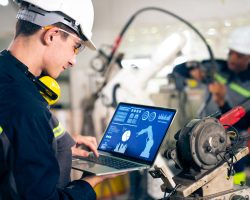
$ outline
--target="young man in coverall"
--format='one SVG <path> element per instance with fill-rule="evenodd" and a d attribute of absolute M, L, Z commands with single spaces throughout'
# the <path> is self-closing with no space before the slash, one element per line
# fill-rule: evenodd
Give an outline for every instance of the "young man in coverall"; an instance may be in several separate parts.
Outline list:
<path fill-rule="evenodd" d="M 8 49 L 4 50 L 0 53 L 0 200 L 24 199 L 27 200 L 65 200 L 96 199 L 96 195 L 93 189 L 93 187 L 106 178 L 110 178 L 112 176 L 92 177 L 87 177 L 83 179 L 70 182 L 70 174 L 72 154 L 86 156 L 89 154 L 76 148 L 76 144 L 84 144 L 88 147 L 98 156 L 97 149 L 97 144 L 95 138 L 80 136 L 74 140 L 70 136 L 60 125 L 55 117 L 53 117 L 48 108 L 48 104 L 42 96 L 38 88 L 38 77 L 43 73 L 55 78 L 59 76 L 61 72 L 73 66 L 76 62 L 76 55 L 86 46 L 91 49 L 96 49 L 91 39 L 93 20 L 94 19 L 93 6 L 91 0 L 25 0 L 20 2 L 20 10 L 18 11 L 15 37 Z"/>

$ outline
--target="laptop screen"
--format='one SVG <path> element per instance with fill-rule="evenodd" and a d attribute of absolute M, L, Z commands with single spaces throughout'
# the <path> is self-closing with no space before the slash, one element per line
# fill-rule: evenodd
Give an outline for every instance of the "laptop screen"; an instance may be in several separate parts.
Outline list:
<path fill-rule="evenodd" d="M 122 155 L 128 157 L 145 161 L 148 163 L 152 163 L 156 156 L 163 140 L 177 110 L 169 109 L 154 107 L 124 103 L 120 103 L 117 108 L 109 124 L 99 145 L 98 150 L 100 150 L 111 153 L 117 153 Z"/>

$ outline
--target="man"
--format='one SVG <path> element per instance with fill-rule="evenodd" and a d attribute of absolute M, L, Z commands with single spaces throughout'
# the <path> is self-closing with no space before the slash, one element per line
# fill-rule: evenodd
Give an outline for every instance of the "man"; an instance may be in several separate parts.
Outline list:
<path fill-rule="evenodd" d="M 18 13 L 15 37 L 8 49 L 0 52 L 0 164 L 0 200 L 25 199 L 25 200 L 66 199 L 76 200 L 77 199 L 95 199 L 96 197 L 93 187 L 108 177 L 87 177 L 84 179 L 69 182 L 69 177 L 72 154 L 88 156 L 88 153 L 77 149 L 77 144 L 84 144 L 88 147 L 98 156 L 96 140 L 91 137 L 77 137 L 75 143 L 67 132 L 63 130 L 56 118 L 49 112 L 48 105 L 38 90 L 41 86 L 41 82 L 37 79 L 42 73 L 57 79 L 61 72 L 72 66 L 76 63 L 76 55 L 86 46 L 92 49 L 96 49 L 91 39 L 91 31 L 94 17 L 93 8 L 91 0 L 24 0 Z"/>
<path fill-rule="evenodd" d="M 227 62 L 222 62 L 218 63 L 218 71 L 215 75 L 215 82 L 208 85 L 208 90 L 211 94 L 212 98 L 203 111 L 201 116 L 207 116 L 212 114 L 220 110 L 222 114 L 228 111 L 232 108 L 240 104 L 248 98 L 250 97 L 250 26 L 246 26 L 238 28 L 232 32 L 229 41 L 229 50 Z M 250 157 L 242 159 L 235 166 L 236 175 L 234 177 L 234 182 L 239 185 L 241 182 L 246 180 L 246 176 L 244 172 L 244 168 L 246 160 Z M 237 123 L 233 126 L 238 130 L 241 135 L 249 134 L 247 130 L 249 130 L 250 124 L 250 112 L 249 110 L 244 118 L 243 118 Z"/>
<path fill-rule="evenodd" d="M 203 114 L 205 116 L 212 114 L 218 110 L 221 110 L 223 113 L 240 103 L 250 96 L 250 41 L 250 25 L 245 27 L 241 27 L 235 30 L 231 35 L 229 41 L 229 49 L 228 58 L 227 62 L 222 63 L 221 61 L 219 64 L 219 68 L 217 73 L 215 76 L 215 83 L 210 84 L 208 88 L 212 95 L 212 99 L 209 103 Z"/>
<path fill-rule="evenodd" d="M 248 27 L 241 27 L 235 30 L 231 35 L 229 41 L 229 48 L 228 59 L 227 61 L 218 59 L 215 60 L 216 66 L 217 71 L 214 76 L 214 82 L 208 84 L 208 91 L 212 93 L 212 98 L 205 107 L 200 116 L 203 117 L 216 113 L 219 109 L 223 113 L 227 111 L 231 108 L 237 105 L 243 101 L 250 96 L 250 91 L 249 93 L 250 85 L 250 67 L 249 69 L 250 61 L 250 26 Z M 211 67 L 211 60 L 204 60 L 201 62 L 194 61 L 183 63 L 178 65 L 174 68 L 173 73 L 177 78 L 182 77 L 182 79 L 192 78 L 200 82 L 207 84 L 206 77 L 206 72 L 208 72 Z M 185 83 L 180 86 L 185 87 Z"/>

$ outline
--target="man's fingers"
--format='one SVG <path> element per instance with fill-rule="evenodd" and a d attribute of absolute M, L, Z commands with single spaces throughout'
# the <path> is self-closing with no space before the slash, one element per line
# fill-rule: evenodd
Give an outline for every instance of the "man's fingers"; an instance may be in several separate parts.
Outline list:
<path fill-rule="evenodd" d="M 93 137 L 87 136 L 87 140 L 88 140 L 94 144 L 95 146 L 99 146 L 97 144 L 97 141 L 95 137 Z"/>
<path fill-rule="evenodd" d="M 99 155 L 97 149 L 97 143 L 96 138 L 89 136 L 81 136 L 79 135 L 75 137 L 75 142 L 76 140 L 77 145 L 84 145 L 90 149 L 95 155 L 96 156 L 98 157 Z M 80 148 L 79 150 L 81 150 Z M 85 152 L 87 152 L 86 150 Z"/>
<path fill-rule="evenodd" d="M 89 152 L 86 151 L 75 147 L 72 147 L 72 154 L 75 155 L 79 156 L 88 157 L 89 156 Z"/>
<path fill-rule="evenodd" d="M 93 143 L 97 148 L 97 143 L 96 138 L 89 136 L 81 136 L 77 138 L 76 141 L 78 144 L 82 144 L 86 145 L 90 143 Z"/>
<path fill-rule="evenodd" d="M 99 156 L 96 146 L 92 143 L 87 144 L 89 145 L 85 145 L 89 147 L 92 152 L 93 150 L 93 152 L 97 158 Z"/>

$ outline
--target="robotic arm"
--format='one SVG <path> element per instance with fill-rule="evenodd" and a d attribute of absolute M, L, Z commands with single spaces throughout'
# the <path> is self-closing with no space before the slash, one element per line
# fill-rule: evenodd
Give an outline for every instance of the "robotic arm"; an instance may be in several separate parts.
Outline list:
<path fill-rule="evenodd" d="M 152 57 L 150 65 L 146 68 L 140 69 L 121 69 L 114 78 L 109 81 L 102 91 L 102 95 L 106 102 L 110 103 L 115 101 L 117 103 L 122 101 L 125 102 L 135 102 L 140 103 L 153 104 L 148 95 L 145 91 L 146 86 L 149 80 L 153 77 L 165 66 L 173 61 L 180 50 L 184 47 L 186 43 L 186 39 L 183 35 L 179 34 L 174 34 L 169 37 L 165 39 L 165 40 L 159 47 Z"/>

